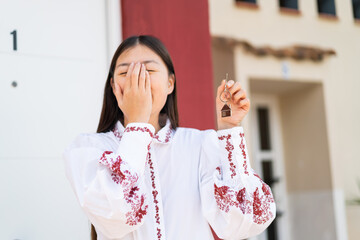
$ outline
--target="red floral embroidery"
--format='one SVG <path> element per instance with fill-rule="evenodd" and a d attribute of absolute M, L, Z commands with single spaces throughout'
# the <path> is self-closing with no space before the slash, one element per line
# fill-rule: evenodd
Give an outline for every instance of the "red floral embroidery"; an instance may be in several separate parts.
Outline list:
<path fill-rule="evenodd" d="M 274 202 L 274 199 L 270 188 L 269 185 L 268 185 L 261 179 L 259 175 L 254 172 L 253 175 L 255 176 L 259 179 L 262 184 L 262 190 L 264 193 L 264 194 L 269 202 Z"/>
<path fill-rule="evenodd" d="M 221 211 L 222 210 L 228 212 L 229 210 L 229 206 L 232 206 L 231 196 L 232 195 L 228 193 L 229 187 L 225 186 L 219 187 L 215 184 L 214 185 L 214 193 L 217 204 Z"/>
<path fill-rule="evenodd" d="M 270 208 L 272 203 L 274 202 L 273 196 L 270 188 L 259 176 L 250 169 L 254 176 L 255 176 L 260 180 L 261 186 L 261 190 L 264 194 L 261 194 L 258 186 L 253 193 L 248 193 L 245 188 L 245 187 L 237 191 L 226 185 L 219 187 L 214 183 L 214 195 L 218 208 L 227 213 L 230 209 L 230 207 L 235 207 L 240 209 L 243 214 L 253 214 L 253 221 L 257 224 L 263 224 L 273 217 L 274 215 Z M 225 148 L 228 152 L 228 159 L 230 163 L 231 177 L 233 178 L 236 174 L 235 170 L 236 166 L 232 163 L 232 150 L 234 150 L 234 146 L 230 143 L 231 134 L 220 136 L 217 139 L 222 140 L 226 139 L 226 146 Z M 244 133 L 240 133 L 241 142 L 239 145 L 244 161 L 243 163 L 244 173 L 249 176 L 249 173 L 245 145 Z M 220 165 L 216 169 L 221 174 Z"/>
<path fill-rule="evenodd" d="M 124 132 L 139 131 L 144 132 L 148 132 L 152 138 L 153 136 L 153 134 L 150 129 L 146 127 L 142 127 L 130 126 L 131 127 L 126 127 L 124 131 Z"/>
<path fill-rule="evenodd" d="M 217 168 L 216 166 L 216 170 L 218 170 L 220 176 L 221 174 L 221 169 L 219 165 Z"/>
<path fill-rule="evenodd" d="M 171 125 L 168 131 L 167 130 L 165 142 L 168 142 L 171 136 L 172 130 L 172 128 Z"/>
<path fill-rule="evenodd" d="M 259 191 L 257 187 L 255 191 L 253 196 L 254 200 L 254 207 L 253 205 L 254 210 L 254 214 L 253 219 L 254 217 L 254 222 L 260 224 L 264 223 L 274 216 L 273 215 L 273 214 L 270 210 L 270 203 L 273 203 L 274 201 L 273 195 L 272 195 L 270 187 L 261 179 L 259 175 L 254 172 L 253 171 L 253 175 L 259 179 L 262 185 L 262 190 L 264 194 L 263 196 L 259 197 Z"/>
<path fill-rule="evenodd" d="M 228 212 L 231 206 L 237 207 L 245 214 L 249 214 L 253 213 L 253 221 L 258 224 L 263 224 L 273 217 L 273 213 L 270 208 L 271 203 L 273 203 L 274 199 L 269 186 L 255 173 L 252 174 L 258 178 L 259 178 L 262 186 L 261 189 L 263 193 L 260 197 L 260 191 L 258 187 L 255 190 L 251 195 L 251 197 L 247 195 L 245 187 L 237 191 L 227 186 L 223 186 L 219 187 L 214 183 L 214 194 L 218 208 L 223 211 Z"/>
<path fill-rule="evenodd" d="M 158 239 L 161 239 L 162 234 L 161 233 L 161 229 L 157 228 L 157 235 Z"/>
<path fill-rule="evenodd" d="M 144 206 L 145 197 L 143 193 L 141 196 L 140 201 L 133 201 L 133 199 L 139 200 L 138 199 L 138 195 L 134 192 L 139 190 L 140 189 L 136 187 L 130 191 L 129 196 L 127 196 L 126 195 L 125 200 L 132 205 L 131 206 L 132 211 L 127 212 L 126 215 L 127 220 L 126 224 L 128 224 L 132 226 L 135 225 L 140 222 L 143 217 L 143 216 L 147 214 L 147 211 L 148 205 L 146 205 Z"/>
<path fill-rule="evenodd" d="M 170 125 L 168 130 L 167 131 L 165 138 L 162 142 L 162 139 L 161 141 L 158 134 L 154 134 L 146 127 L 136 127 L 134 126 L 125 128 L 124 132 L 137 131 L 148 132 L 152 138 L 153 138 L 160 142 L 165 143 L 169 142 L 170 139 L 172 135 L 172 130 L 173 132 L 172 126 Z M 120 141 L 122 137 L 122 133 L 120 133 L 116 125 L 112 130 L 113 133 L 119 140 Z"/>
<path fill-rule="evenodd" d="M 148 146 L 148 151 L 147 158 L 150 169 L 150 173 L 151 177 L 153 191 L 152 192 L 154 201 L 153 199 L 153 201 L 155 204 L 155 216 L 156 222 L 160 227 L 160 219 L 159 208 L 158 204 L 159 202 L 157 199 L 158 192 L 156 189 L 155 178 L 155 174 L 153 164 L 151 157 L 150 148 L 150 143 Z M 161 239 L 162 233 L 161 235 L 161 230 L 158 226 L 157 228 L 157 235 L 158 239 Z"/>
<path fill-rule="evenodd" d="M 118 129 L 116 125 L 112 130 L 113 133 L 119 140 L 120 141 L 122 137 L 122 134 L 125 132 L 138 131 L 147 132 L 149 133 L 151 137 L 153 137 L 153 133 L 146 127 L 136 127 L 134 126 L 130 127 L 126 127 L 124 131 L 121 134 Z"/>
<path fill-rule="evenodd" d="M 161 239 L 162 236 L 160 224 L 160 216 L 158 202 L 159 204 L 158 198 L 157 200 L 158 195 L 158 191 L 156 190 L 155 177 L 154 169 L 150 151 L 150 143 L 147 148 L 148 148 L 147 161 L 149 165 L 152 185 L 153 190 L 152 193 L 153 197 L 153 201 L 155 204 L 155 219 L 158 226 L 156 229 L 157 233 L 157 239 Z M 153 134 L 147 127 L 137 127 L 133 126 L 125 128 L 124 132 L 138 131 L 147 132 L 151 135 L 150 136 L 160 142 L 167 143 L 170 139 L 172 135 L 173 130 L 170 124 L 168 131 L 167 129 L 165 140 L 163 142 L 158 138 L 161 137 L 157 134 Z M 129 215 L 128 218 L 131 219 L 135 219 L 135 220 L 141 216 L 141 217 L 146 214 L 147 204 L 143 209 L 143 201 L 139 201 L 138 205 L 134 206 L 138 211 L 133 212 L 138 214 Z M 121 141 L 122 135 L 116 125 L 115 128 L 112 130 L 115 136 Z M 122 178 L 120 174 L 116 174 L 112 174 L 114 182 L 122 183 Z M 139 188 L 134 188 L 129 192 L 129 196 L 135 196 Z M 119 161 L 119 165 L 121 165 L 121 161 Z"/>
<path fill-rule="evenodd" d="M 139 223 L 143 217 L 147 212 L 148 205 L 144 205 L 145 199 L 145 194 L 139 195 L 138 193 L 139 189 L 136 185 L 139 177 L 136 173 L 132 173 L 127 169 L 126 165 L 123 161 L 120 156 L 116 156 L 114 161 L 114 155 L 112 151 L 105 151 L 98 162 L 108 167 L 112 172 L 111 177 L 114 182 L 121 185 L 123 189 L 124 196 L 124 200 L 131 206 L 131 210 L 125 214 L 126 218 L 126 224 L 135 225 Z"/>
<path fill-rule="evenodd" d="M 116 138 L 117 137 L 120 141 L 122 137 L 122 136 L 117 127 L 115 127 L 112 131 Z"/>
<path fill-rule="evenodd" d="M 234 190 L 227 186 L 218 187 L 215 183 L 214 186 L 214 193 L 215 199 L 220 210 L 227 212 L 230 210 L 230 206 L 233 206 L 239 208 L 243 213 L 244 214 L 250 214 L 251 212 L 251 201 L 246 198 L 246 192 L 245 188 L 242 188 L 242 189 L 238 191 L 234 191 Z"/>
<path fill-rule="evenodd" d="M 246 190 L 244 186 L 237 194 L 236 197 L 238 203 L 238 207 L 240 208 L 244 215 L 245 214 L 250 214 L 251 212 L 251 201 L 246 198 Z"/>
<path fill-rule="evenodd" d="M 157 134 L 155 134 L 154 138 L 158 140 L 160 142 L 166 143 L 170 141 L 169 140 L 171 136 L 172 130 L 171 125 L 167 132 L 164 141 L 162 141 L 159 139 L 159 135 Z"/>
<path fill-rule="evenodd" d="M 245 150 L 244 137 L 244 133 L 240 133 L 241 142 L 239 146 L 242 152 L 242 153 L 244 160 L 243 164 L 244 172 L 245 174 L 249 175 L 249 173 L 247 169 L 248 168 L 247 163 L 246 153 Z"/>
<path fill-rule="evenodd" d="M 218 138 L 219 140 L 223 140 L 226 139 L 226 146 L 225 148 L 228 152 L 228 158 L 230 166 L 231 173 L 232 171 L 231 178 L 232 178 L 237 175 L 235 170 L 236 166 L 233 162 L 232 159 L 232 154 L 233 156 L 232 150 L 234 150 L 234 146 L 230 143 L 231 134 L 226 135 L 228 136 L 219 136 Z"/>
<path fill-rule="evenodd" d="M 273 217 L 273 214 L 270 209 L 270 203 L 273 202 L 273 197 L 269 198 L 268 196 L 264 195 L 263 194 L 260 198 L 259 190 L 257 187 L 253 195 L 253 221 L 258 224 L 263 224 Z"/>
<path fill-rule="evenodd" d="M 269 186 L 263 182 L 262 185 L 262 190 L 264 193 L 266 197 L 271 198 L 270 201 L 273 202 L 274 202 L 274 200 Z"/>

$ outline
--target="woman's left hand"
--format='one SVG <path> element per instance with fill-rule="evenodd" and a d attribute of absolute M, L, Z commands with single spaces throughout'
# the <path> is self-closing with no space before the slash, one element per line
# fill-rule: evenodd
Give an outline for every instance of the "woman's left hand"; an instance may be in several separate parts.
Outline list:
<path fill-rule="evenodd" d="M 227 88 L 231 94 L 231 101 L 226 102 L 228 105 L 231 104 L 231 116 L 225 117 L 221 117 L 221 110 L 225 103 L 220 100 L 220 96 L 223 92 L 225 88 L 225 80 L 223 80 L 217 90 L 216 105 L 218 130 L 230 128 L 238 126 L 249 111 L 250 107 L 250 100 L 246 97 L 246 93 L 244 89 L 242 89 L 240 82 L 235 82 L 229 79 Z"/>

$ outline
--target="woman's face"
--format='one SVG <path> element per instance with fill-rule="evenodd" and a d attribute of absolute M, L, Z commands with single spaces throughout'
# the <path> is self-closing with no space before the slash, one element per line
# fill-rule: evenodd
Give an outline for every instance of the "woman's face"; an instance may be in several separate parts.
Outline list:
<path fill-rule="evenodd" d="M 116 62 L 114 74 L 114 80 L 119 84 L 121 93 L 124 91 L 125 82 L 126 78 L 125 77 L 128 69 L 131 62 L 139 62 L 145 64 L 146 69 L 149 73 L 150 77 L 151 88 L 152 98 L 152 115 L 159 114 L 161 110 L 164 106 L 166 102 L 167 96 L 169 94 L 173 91 L 174 85 L 174 76 L 169 76 L 167 68 L 161 57 L 157 55 L 153 50 L 143 45 L 140 44 L 128 49 L 121 54 L 118 58 Z"/>

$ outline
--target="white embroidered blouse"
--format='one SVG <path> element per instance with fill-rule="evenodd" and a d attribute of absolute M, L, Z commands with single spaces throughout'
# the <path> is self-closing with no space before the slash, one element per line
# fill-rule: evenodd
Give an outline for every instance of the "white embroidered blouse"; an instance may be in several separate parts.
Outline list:
<path fill-rule="evenodd" d="M 63 155 L 67 177 L 83 210 L 95 228 L 99 240 L 117 239 L 126 240 L 180 240 L 189 239 L 206 240 L 213 239 L 210 226 L 221 239 L 244 239 L 259 234 L 269 226 L 276 216 L 276 207 L 271 190 L 254 171 L 250 165 L 243 129 L 241 126 L 216 131 L 211 129 L 205 130 L 179 127 L 174 131 L 168 118 L 166 124 L 155 135 L 155 129 L 150 123 L 129 123 L 125 129 L 119 120 L 114 129 L 105 133 L 80 134 L 65 150 Z"/>

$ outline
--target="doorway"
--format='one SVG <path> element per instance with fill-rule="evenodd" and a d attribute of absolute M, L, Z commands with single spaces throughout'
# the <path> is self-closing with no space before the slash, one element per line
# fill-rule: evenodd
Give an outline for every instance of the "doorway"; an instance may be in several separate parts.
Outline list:
<path fill-rule="evenodd" d="M 270 187 L 274 196 L 277 208 L 276 217 L 269 227 L 261 234 L 249 240 L 286 240 L 290 239 L 289 228 L 288 209 L 286 189 L 286 183 L 283 157 L 281 119 L 279 101 L 276 94 L 263 94 L 257 93 L 255 94 L 251 94 L 252 110 L 250 114 L 252 124 L 251 126 L 253 157 L 252 166 L 255 171 Z"/>

